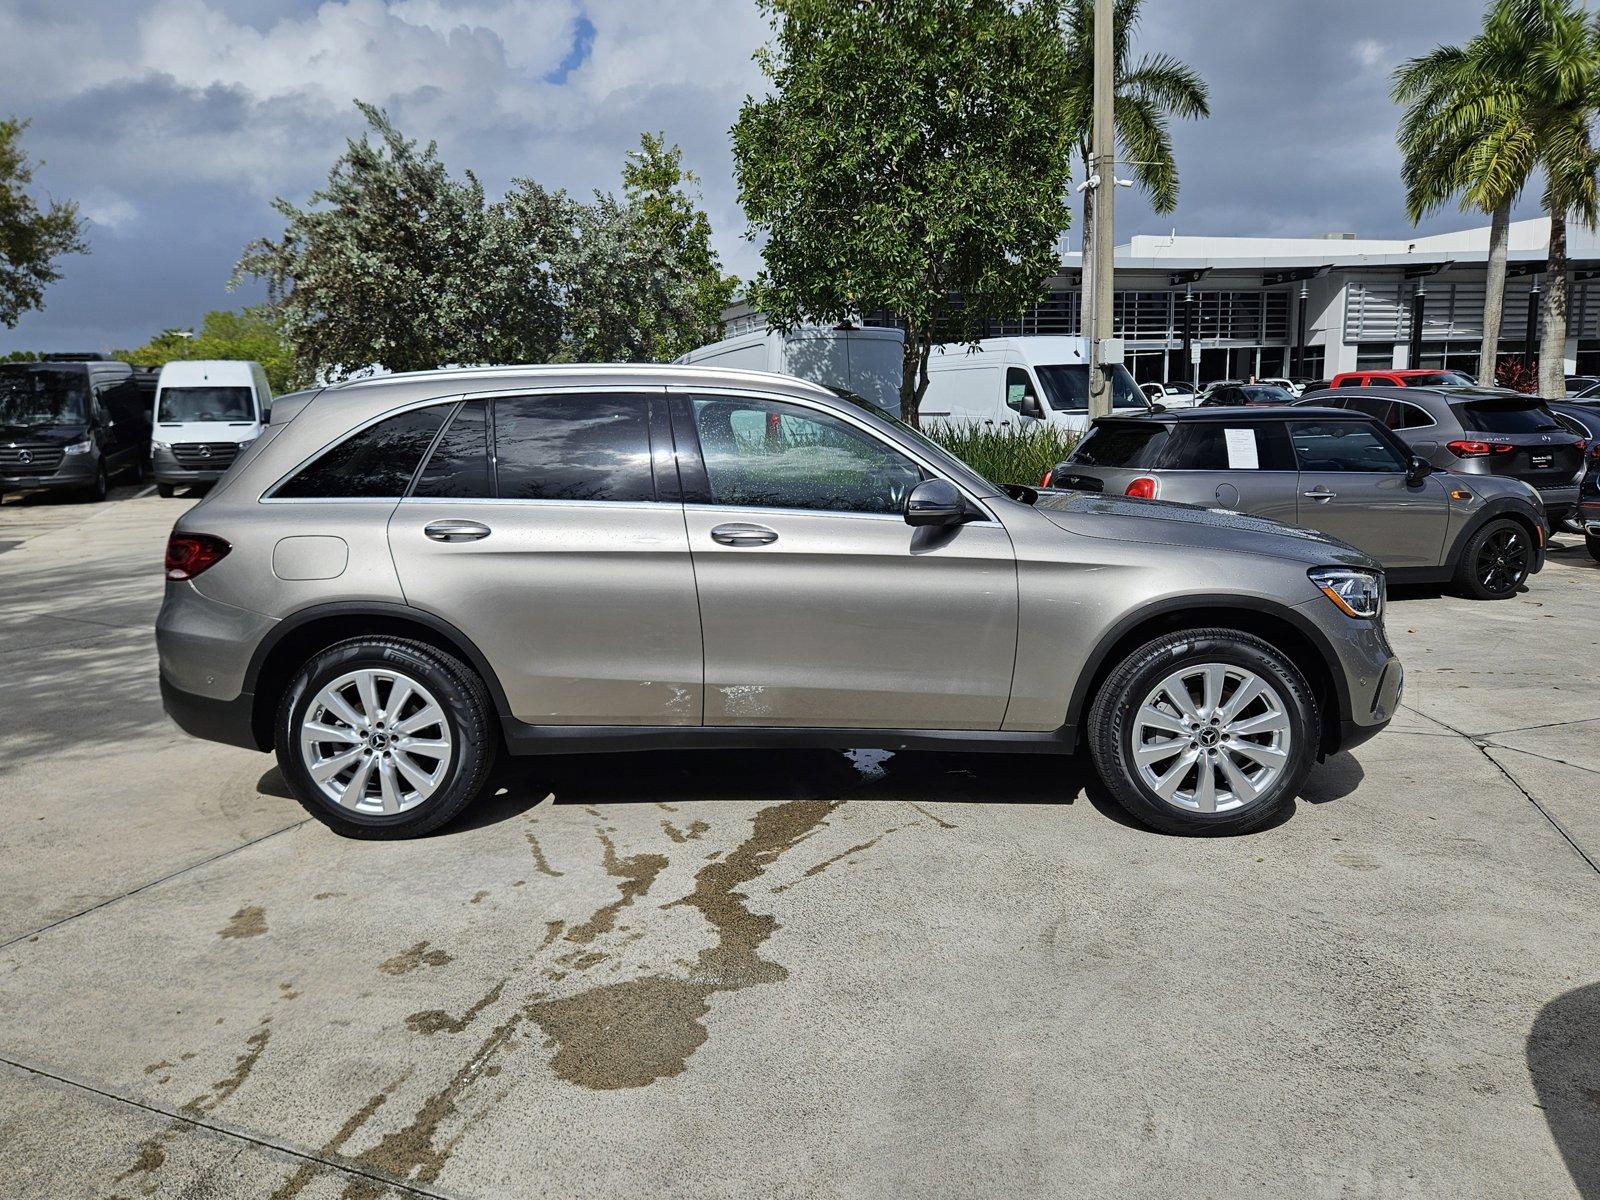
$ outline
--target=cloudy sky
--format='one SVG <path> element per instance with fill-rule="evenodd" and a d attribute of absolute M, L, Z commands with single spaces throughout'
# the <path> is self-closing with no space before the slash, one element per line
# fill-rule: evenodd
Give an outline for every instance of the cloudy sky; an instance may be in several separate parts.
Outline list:
<path fill-rule="evenodd" d="M 719 248 L 729 269 L 748 277 L 759 263 L 735 200 L 727 135 L 744 95 L 762 85 L 750 56 L 769 31 L 750 0 L 0 0 L 0 112 L 32 119 L 25 148 L 44 163 L 39 190 L 78 201 L 88 217 L 92 254 L 64 260 L 65 278 L 47 293 L 47 307 L 0 334 L 0 349 L 96 349 L 137 345 L 164 326 L 193 324 L 208 310 L 258 300 L 257 288 L 227 292 L 226 277 L 246 241 L 282 229 L 268 205 L 275 195 L 302 202 L 362 122 L 351 101 L 358 97 L 386 107 L 409 137 L 436 139 L 451 170 L 474 169 L 493 192 L 520 175 L 577 190 L 617 187 L 619 164 L 642 130 L 664 130 L 701 177 Z M 1375 237 L 1405 233 L 1387 73 L 1402 58 L 1470 35 L 1482 9 L 1475 0 L 1147 0 L 1137 45 L 1186 59 L 1211 82 L 1213 118 L 1176 130 L 1184 193 L 1177 213 L 1157 218 L 1130 193 L 1120 193 L 1118 233 L 1301 234 L 1345 230 Z M 1429 222 L 1429 232 L 1473 223 L 1452 210 Z"/>

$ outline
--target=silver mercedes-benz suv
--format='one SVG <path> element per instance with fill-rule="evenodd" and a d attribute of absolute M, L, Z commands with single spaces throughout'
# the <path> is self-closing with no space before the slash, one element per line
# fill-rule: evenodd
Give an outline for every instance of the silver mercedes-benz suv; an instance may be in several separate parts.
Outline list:
<path fill-rule="evenodd" d="M 1241 832 L 1288 807 L 1314 761 L 1381 731 L 1398 706 L 1403 673 L 1383 634 L 1384 575 L 1374 560 L 1332 537 L 1258 518 L 1107 496 L 1049 494 L 989 482 L 911 429 L 860 400 L 788 377 L 689 366 L 461 369 L 347 382 L 275 407 L 273 422 L 205 499 L 179 518 L 167 549 L 167 594 L 156 625 L 166 710 L 191 734 L 276 753 L 287 781 L 308 810 L 339 832 L 362 837 L 412 836 L 442 826 L 483 790 L 496 755 L 683 747 L 815 746 L 1091 753 L 1108 790 L 1144 823 L 1173 832 Z"/>

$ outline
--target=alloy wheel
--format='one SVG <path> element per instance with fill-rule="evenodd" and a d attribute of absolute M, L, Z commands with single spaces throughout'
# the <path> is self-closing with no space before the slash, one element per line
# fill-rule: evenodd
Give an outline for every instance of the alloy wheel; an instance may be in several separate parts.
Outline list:
<path fill-rule="evenodd" d="M 348 672 L 327 683 L 306 707 L 299 729 L 299 745 L 305 769 L 323 796 L 341 807 L 368 815 L 391 815 L 407 811 L 428 800 L 444 784 L 453 759 L 452 735 L 441 704 L 421 683 L 397 671 L 368 668 Z"/>
<path fill-rule="evenodd" d="M 1133 763 L 1141 781 L 1162 800 L 1182 810 L 1209 814 L 1238 810 L 1271 789 L 1284 772 L 1291 758 L 1291 722 L 1284 700 L 1275 687 L 1260 675 L 1234 664 L 1206 663 L 1186 666 L 1163 679 L 1148 694 L 1134 715 L 1131 734 Z"/>
<path fill-rule="evenodd" d="M 1485 540 L 1478 553 L 1476 568 L 1478 580 L 1487 591 L 1503 594 L 1513 592 L 1525 581 L 1528 571 L 1528 541 L 1520 529 L 1508 527 L 1495 532 Z"/>

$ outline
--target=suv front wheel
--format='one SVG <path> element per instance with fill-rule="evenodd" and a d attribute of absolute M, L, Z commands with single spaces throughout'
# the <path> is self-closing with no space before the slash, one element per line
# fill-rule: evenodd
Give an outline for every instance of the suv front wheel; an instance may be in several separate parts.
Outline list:
<path fill-rule="evenodd" d="M 1314 760 L 1320 726 L 1314 696 L 1302 673 L 1285 655 L 1260 638 L 1235 630 L 1218 628 L 1165 634 L 1132 651 L 1107 677 L 1090 711 L 1089 743 L 1099 773 L 1115 798 L 1140 822 L 1174 834 L 1237 834 L 1265 825 L 1291 804 Z"/>
<path fill-rule="evenodd" d="M 412 837 L 430 832 L 451 820 L 484 789 L 498 744 L 492 703 L 481 679 L 462 661 L 430 645 L 401 638 L 373 637 L 341 642 L 313 656 L 294 677 L 278 708 L 275 743 L 279 764 L 296 797 L 311 814 L 345 836 L 372 839 Z"/>

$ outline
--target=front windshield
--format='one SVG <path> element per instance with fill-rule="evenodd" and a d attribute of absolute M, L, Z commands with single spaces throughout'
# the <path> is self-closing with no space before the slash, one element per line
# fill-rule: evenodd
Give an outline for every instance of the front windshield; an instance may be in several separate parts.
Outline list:
<path fill-rule="evenodd" d="M 1293 404 L 1296 397 L 1280 387 L 1270 385 L 1246 385 L 1240 389 L 1249 403 L 1263 405 Z"/>
<path fill-rule="evenodd" d="M 197 422 L 251 422 L 255 419 L 252 401 L 252 390 L 248 387 L 211 386 L 169 387 L 161 389 L 157 421 L 170 423 Z"/>
<path fill-rule="evenodd" d="M 1087 364 L 1041 365 L 1035 368 L 1051 410 L 1066 413 L 1086 413 L 1088 409 L 1089 381 L 1089 368 Z M 1148 400 L 1125 367 L 1119 365 L 1111 368 L 1112 406 L 1114 410 L 1149 410 Z"/>
<path fill-rule="evenodd" d="M 58 425 L 83 425 L 87 423 L 87 379 L 82 372 L 30 365 L 0 365 L 0 425 L 31 427 Z"/>

